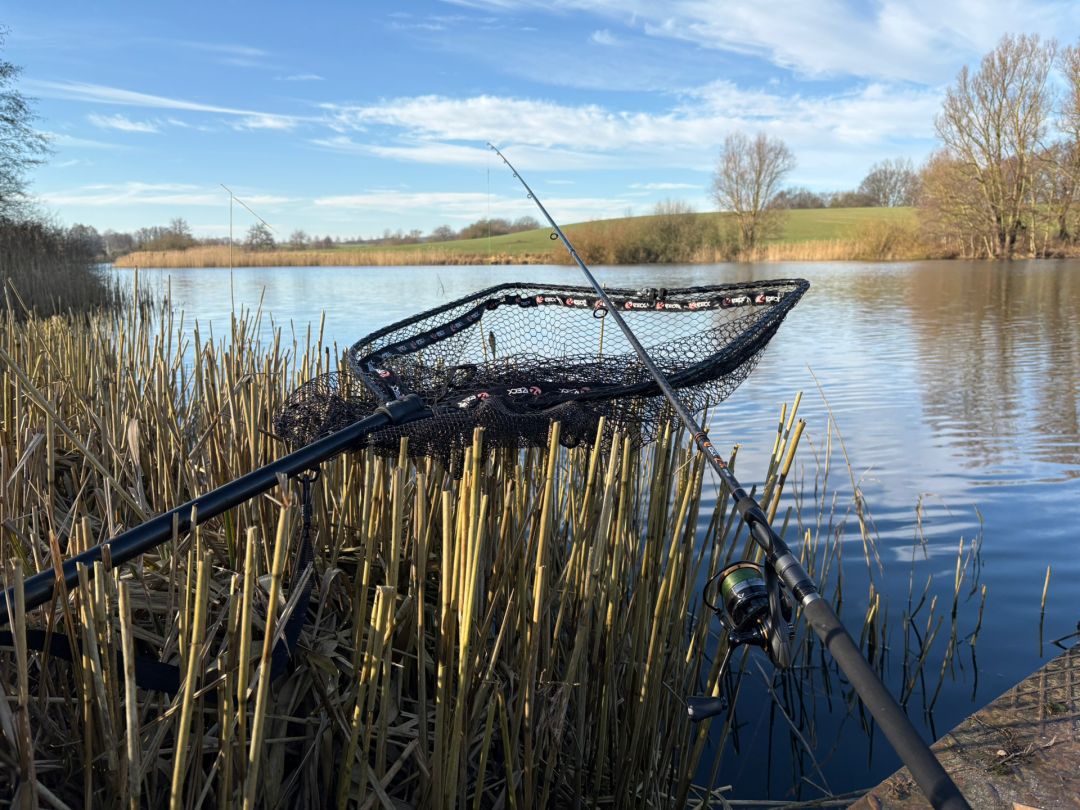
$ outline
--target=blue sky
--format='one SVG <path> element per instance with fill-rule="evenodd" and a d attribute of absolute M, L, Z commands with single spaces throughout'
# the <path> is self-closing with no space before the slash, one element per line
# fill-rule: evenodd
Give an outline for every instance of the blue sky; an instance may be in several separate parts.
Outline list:
<path fill-rule="evenodd" d="M 536 215 L 510 175 L 483 146 L 488 139 L 501 146 L 560 222 L 646 213 L 662 198 L 678 199 L 708 211 L 708 183 L 723 138 L 733 129 L 783 137 L 799 161 L 789 183 L 826 191 L 854 187 L 874 161 L 900 156 L 920 161 L 934 147 L 933 122 L 944 89 L 964 64 L 973 64 L 1006 32 L 1039 33 L 1072 45 L 1080 35 L 1080 3 L 1007 0 L 775 0 L 435 0 L 419 2 L 72 2 L 9 3 L 0 16 L 9 31 L 4 57 L 24 67 L 21 89 L 36 98 L 41 128 L 52 136 L 56 154 L 34 177 L 33 191 L 61 221 L 127 231 L 184 216 L 200 236 L 228 235 L 228 185 L 286 237 L 296 227 L 314 234 L 374 236 L 387 230 L 462 226 L 480 217 Z M 238 235 L 254 220 L 237 208 Z"/>

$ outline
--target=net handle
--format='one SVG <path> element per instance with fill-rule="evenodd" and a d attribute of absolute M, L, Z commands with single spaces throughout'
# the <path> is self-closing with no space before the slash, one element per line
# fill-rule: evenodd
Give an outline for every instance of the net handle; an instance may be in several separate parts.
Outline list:
<path fill-rule="evenodd" d="M 705 432 L 682 402 L 663 374 L 636 337 L 559 226 L 524 179 L 496 146 L 488 143 L 525 189 L 529 197 L 537 206 L 608 310 L 614 320 L 710 464 L 731 493 L 740 517 L 747 523 L 752 537 L 765 552 L 766 560 L 799 602 L 810 624 L 857 691 L 870 713 L 878 720 L 886 736 L 934 807 L 949 810 L 970 810 L 969 805 L 905 714 L 862 655 L 854 641 L 785 543 L 775 532 L 757 502 L 748 495 L 709 440 Z"/>

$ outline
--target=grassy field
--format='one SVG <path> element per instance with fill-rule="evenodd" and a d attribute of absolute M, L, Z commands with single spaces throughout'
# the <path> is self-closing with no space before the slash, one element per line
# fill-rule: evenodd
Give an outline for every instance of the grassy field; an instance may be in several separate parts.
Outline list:
<path fill-rule="evenodd" d="M 257 252 L 234 250 L 232 260 L 236 266 L 321 266 L 367 264 L 380 265 L 506 263 L 557 263 L 566 261 L 566 254 L 560 243 L 550 238 L 551 230 L 546 228 L 493 237 L 401 245 L 344 245 L 322 250 L 281 250 Z M 914 208 L 796 209 L 785 214 L 779 234 L 764 245 L 762 251 L 746 258 L 761 260 L 900 258 L 886 251 L 886 255 L 874 256 L 859 244 L 867 232 L 894 229 L 913 231 L 916 221 Z M 229 265 L 229 249 L 218 246 L 180 251 L 131 253 L 118 259 L 114 264 L 125 267 L 213 267 Z M 576 243 L 592 230 L 603 229 L 616 235 L 647 229 L 658 218 L 649 216 L 616 219 L 567 225 L 564 229 L 569 239 Z M 705 232 L 718 233 L 725 215 L 714 213 L 695 214 Z M 719 260 L 716 251 L 703 251 L 695 259 L 704 262 Z"/>

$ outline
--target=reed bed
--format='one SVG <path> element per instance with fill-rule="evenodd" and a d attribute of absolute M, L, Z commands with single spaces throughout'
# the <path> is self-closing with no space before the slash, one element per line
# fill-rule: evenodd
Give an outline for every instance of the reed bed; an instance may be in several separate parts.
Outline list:
<path fill-rule="evenodd" d="M 918 260 L 936 257 L 936 252 L 923 241 L 915 229 L 902 224 L 883 222 L 873 222 L 861 226 L 850 236 L 840 239 L 831 239 L 764 243 L 751 250 L 741 252 L 737 258 L 741 261 L 885 261 Z"/>
<path fill-rule="evenodd" d="M 141 268 L 202 268 L 304 266 L 389 266 L 490 264 L 495 265 L 539 264 L 555 263 L 554 253 L 471 252 L 426 248 L 420 245 L 414 248 L 342 250 L 282 250 L 254 251 L 236 248 L 230 253 L 228 246 L 205 246 L 181 250 L 159 251 L 137 251 L 117 258 L 113 264 L 118 267 Z"/>
<path fill-rule="evenodd" d="M 485 808 L 722 806 L 715 782 L 731 718 L 691 727 L 682 698 L 689 693 L 719 694 L 717 623 L 700 606 L 700 583 L 729 559 L 756 554 L 722 492 L 706 486 L 703 461 L 670 426 L 644 450 L 622 435 L 605 447 L 561 449 L 555 424 L 549 450 L 488 450 L 479 431 L 455 476 L 432 461 L 357 452 L 325 463 L 315 487 L 316 566 L 313 602 L 291 670 L 274 683 L 268 677 L 272 644 L 298 603 L 294 555 L 300 519 L 297 488 L 291 481 L 117 569 L 99 563 L 77 588 L 39 610 L 26 612 L 17 586 L 11 610 L 15 649 L 0 652 L 0 796 L 20 807 L 386 807 Z M 267 462 L 284 451 L 270 431 L 274 413 L 295 385 L 337 365 L 317 334 L 261 340 L 261 313 L 240 313 L 216 342 L 165 310 L 153 319 L 143 309 L 79 318 L 0 322 L 3 412 L 0 433 L 0 548 L 5 586 Z M 780 416 L 760 498 L 779 529 L 796 538 L 804 563 L 820 580 L 837 583 L 843 519 L 823 518 L 807 501 L 779 510 L 803 430 L 796 404 Z M 134 656 L 174 663 L 182 673 L 181 690 L 173 697 L 134 686 Z M 80 653 L 72 663 L 27 649 L 27 627 L 76 638 Z M 797 669 L 814 667 L 821 652 L 803 628 L 797 641 Z M 868 621 L 863 640 L 871 654 L 884 648 L 884 623 Z"/>

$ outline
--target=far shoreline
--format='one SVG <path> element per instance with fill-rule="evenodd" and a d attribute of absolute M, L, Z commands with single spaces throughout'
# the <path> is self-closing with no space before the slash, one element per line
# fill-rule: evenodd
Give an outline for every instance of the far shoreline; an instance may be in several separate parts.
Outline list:
<path fill-rule="evenodd" d="M 573 263 L 569 255 L 563 250 L 541 253 L 493 253 L 421 248 L 337 250 L 276 250 L 258 251 L 234 249 L 230 258 L 228 249 L 199 247 L 172 251 L 138 251 L 118 257 L 111 264 L 118 268 L 196 268 L 217 269 L 247 267 L 415 266 L 506 265 L 565 265 Z M 758 263 L 789 261 L 913 261 L 957 258 L 953 256 L 935 255 L 925 250 L 912 250 L 910 244 L 894 250 L 887 246 L 869 246 L 862 240 L 836 240 L 766 243 L 748 254 L 731 257 L 712 250 L 699 252 L 688 260 L 677 264 Z M 589 263 L 633 266 L 642 262 L 603 262 Z"/>

